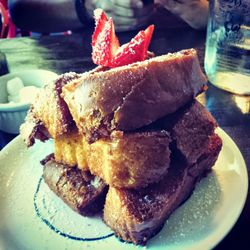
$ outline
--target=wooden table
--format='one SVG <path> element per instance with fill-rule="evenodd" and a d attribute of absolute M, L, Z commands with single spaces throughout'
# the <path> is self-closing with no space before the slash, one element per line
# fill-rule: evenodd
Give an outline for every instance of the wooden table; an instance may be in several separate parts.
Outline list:
<path fill-rule="evenodd" d="M 68 71 L 83 72 L 94 67 L 90 57 L 91 53 L 90 40 L 92 30 L 88 30 L 81 34 L 74 34 L 70 36 L 46 36 L 39 38 L 20 38 L 9 40 L 0 40 L 0 50 L 6 54 L 10 73 L 11 72 L 27 69 L 34 69 L 38 68 L 50 70 L 60 74 Z M 239 147 L 243 155 L 248 168 L 248 174 L 250 170 L 250 97 L 240 97 L 228 93 L 209 85 L 209 89 L 203 97 L 203 101 L 209 110 L 217 120 L 220 127 L 227 132 Z M 149 50 L 154 51 L 158 55 L 186 48 L 194 47 L 198 49 L 201 64 L 203 64 L 204 56 L 205 33 L 196 31 L 186 27 L 178 28 L 156 30 Z M 249 195 L 244 209 L 238 221 L 232 230 L 220 244 L 215 249 L 234 249 L 239 246 L 239 243 L 247 248 L 250 238 L 250 195 Z M 15 136 L 0 132 L 1 146 L 5 145 Z M 122 44 L 127 41 L 136 33 L 132 32 L 118 34 Z"/>

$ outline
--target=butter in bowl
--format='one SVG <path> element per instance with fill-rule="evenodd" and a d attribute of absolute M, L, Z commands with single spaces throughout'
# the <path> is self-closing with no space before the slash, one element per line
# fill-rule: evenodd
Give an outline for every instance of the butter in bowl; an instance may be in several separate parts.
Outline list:
<path fill-rule="evenodd" d="M 9 133 L 14 134 L 18 134 L 20 125 L 22 124 L 26 116 L 28 110 L 36 95 L 41 87 L 48 82 L 51 81 L 57 77 L 56 73 L 50 71 L 38 69 L 32 70 L 24 70 L 19 72 L 11 73 L 4 75 L 0 77 L 0 130 Z"/>

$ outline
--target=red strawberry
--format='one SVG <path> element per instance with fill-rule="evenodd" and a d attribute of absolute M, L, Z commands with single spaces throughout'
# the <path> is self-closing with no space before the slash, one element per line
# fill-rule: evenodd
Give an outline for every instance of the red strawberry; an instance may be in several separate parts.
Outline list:
<path fill-rule="evenodd" d="M 118 49 L 116 54 L 112 61 L 111 67 L 116 67 L 125 65 L 144 60 L 145 58 L 144 52 L 146 43 L 145 37 L 145 33 L 144 31 L 140 31 L 130 42 L 125 44 Z"/>
<path fill-rule="evenodd" d="M 108 19 L 105 13 L 102 9 L 96 9 L 94 12 L 96 27 L 92 37 L 92 49 L 93 47 L 92 56 L 93 62 L 98 65 L 112 67 L 116 67 L 125 65 L 133 63 L 138 61 L 142 61 L 146 59 L 148 47 L 154 30 L 154 25 L 150 25 L 146 30 L 141 31 L 128 43 L 120 47 L 119 42 L 115 34 L 114 26 L 112 18 Z"/>
<path fill-rule="evenodd" d="M 114 56 L 116 52 L 119 47 L 119 42 L 115 34 L 113 21 L 111 17 L 107 22 L 104 23 L 104 26 L 102 23 L 98 26 L 101 27 L 103 25 L 103 29 L 98 31 L 95 35 L 93 40 L 92 41 L 92 48 L 93 46 L 92 56 L 93 62 L 98 65 L 105 66 L 110 66 L 112 59 Z M 98 27 L 95 29 L 97 30 Z"/>
<path fill-rule="evenodd" d="M 105 13 L 102 9 L 97 9 L 94 11 L 95 25 L 95 30 L 92 36 L 92 46 L 94 46 L 96 42 L 98 36 L 101 32 L 103 29 L 105 24 L 108 20 L 108 19 Z"/>
<path fill-rule="evenodd" d="M 118 49 L 116 54 L 112 61 L 111 67 L 116 67 L 125 65 L 133 63 L 138 61 L 142 61 L 146 59 L 148 47 L 154 30 L 154 25 L 150 25 L 145 31 L 140 31 L 130 42 L 125 44 Z"/>

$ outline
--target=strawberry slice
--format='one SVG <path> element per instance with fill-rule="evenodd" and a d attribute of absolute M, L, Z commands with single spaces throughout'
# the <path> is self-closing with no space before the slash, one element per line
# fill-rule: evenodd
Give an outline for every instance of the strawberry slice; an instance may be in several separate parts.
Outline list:
<path fill-rule="evenodd" d="M 146 43 L 145 37 L 145 33 L 144 31 L 140 31 L 130 42 L 125 44 L 118 49 L 116 54 L 111 63 L 110 67 L 116 67 L 130 64 L 134 62 L 141 61 L 145 59 L 145 52 L 144 54 Z"/>
<path fill-rule="evenodd" d="M 148 49 L 152 36 L 152 35 L 154 31 L 154 25 L 150 25 L 144 32 L 145 32 L 146 41 L 145 48 L 145 53 L 144 51 L 145 55 L 145 59 L 146 58 Z"/>
<path fill-rule="evenodd" d="M 148 47 L 154 30 L 154 25 L 150 25 L 146 30 L 141 31 L 129 42 L 120 47 L 118 39 L 116 36 L 113 22 L 112 18 L 108 18 L 104 11 L 101 9 L 97 9 L 94 11 L 95 23 L 96 25 L 95 30 L 92 36 L 92 58 L 94 63 L 98 65 L 110 67 L 116 67 L 125 65 L 133 63 L 138 61 L 142 61 L 146 59 Z"/>
<path fill-rule="evenodd" d="M 115 56 L 112 61 L 110 67 L 116 67 L 130 64 L 138 61 L 142 61 L 146 59 L 147 55 L 148 48 L 154 29 L 154 25 L 150 25 L 145 31 L 140 31 L 130 42 L 125 44 L 118 49 Z"/>
<path fill-rule="evenodd" d="M 94 12 L 95 26 L 95 30 L 92 36 L 92 46 L 95 46 L 96 41 L 98 36 L 104 28 L 104 26 L 108 20 L 108 17 L 107 17 L 105 12 L 101 9 L 96 9 Z"/>
<path fill-rule="evenodd" d="M 99 26 L 100 28 L 102 24 L 103 26 L 103 30 L 102 28 L 101 32 L 95 34 L 93 41 L 92 39 L 92 44 L 95 44 L 91 47 L 93 48 L 92 53 L 92 59 L 95 64 L 103 66 L 110 66 L 112 59 L 114 56 L 116 52 L 119 47 L 119 42 L 115 34 L 113 21 L 111 17 L 107 22 L 104 23 L 104 25 L 101 23 Z"/>

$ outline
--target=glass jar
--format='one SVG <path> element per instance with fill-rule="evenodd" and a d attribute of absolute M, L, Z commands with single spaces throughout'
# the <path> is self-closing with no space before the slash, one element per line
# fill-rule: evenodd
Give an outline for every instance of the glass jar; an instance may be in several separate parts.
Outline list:
<path fill-rule="evenodd" d="M 250 0 L 209 0 L 209 17 L 207 29 L 207 34 L 205 58 L 205 68 L 209 81 L 214 85 L 220 88 L 237 94 L 250 95 Z"/>

